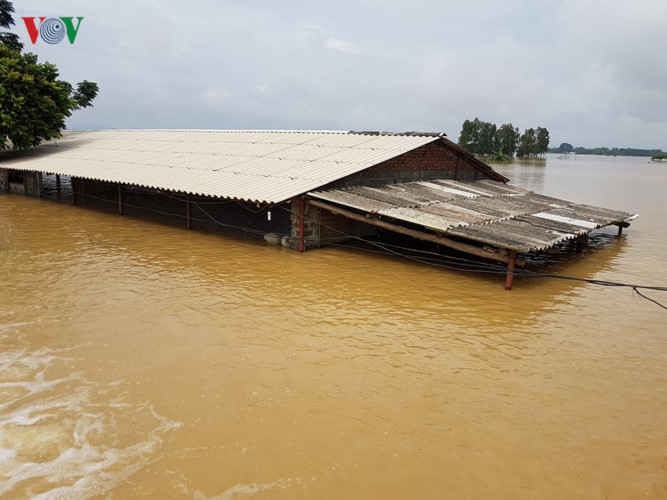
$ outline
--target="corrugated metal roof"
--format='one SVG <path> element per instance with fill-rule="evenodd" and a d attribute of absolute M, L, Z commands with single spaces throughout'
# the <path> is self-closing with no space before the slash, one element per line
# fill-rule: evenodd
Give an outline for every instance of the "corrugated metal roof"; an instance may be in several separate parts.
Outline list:
<path fill-rule="evenodd" d="M 439 139 L 432 135 L 369 134 L 340 131 L 184 130 L 105 130 L 84 132 L 66 132 L 62 139 L 47 143 L 29 153 L 2 160 L 0 166 L 13 169 L 39 171 L 98 180 L 219 197 L 270 203 L 280 202 L 322 186 Z"/>
<path fill-rule="evenodd" d="M 600 227 L 626 222 L 635 217 L 629 213 L 570 202 L 565 200 L 537 194 L 518 187 L 491 180 L 459 181 L 444 179 L 393 184 L 378 187 L 366 187 L 360 186 L 307 193 L 312 197 L 362 211 L 420 226 L 441 233 L 520 252 L 542 250 Z"/>

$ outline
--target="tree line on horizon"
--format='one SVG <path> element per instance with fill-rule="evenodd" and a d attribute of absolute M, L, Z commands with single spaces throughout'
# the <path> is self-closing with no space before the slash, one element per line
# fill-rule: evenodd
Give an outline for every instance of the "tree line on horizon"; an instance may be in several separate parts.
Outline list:
<path fill-rule="evenodd" d="M 588 148 L 580 146 L 575 147 L 569 143 L 562 143 L 556 148 L 550 148 L 547 152 L 560 154 L 569 153 L 573 153 L 587 155 L 622 156 L 629 156 L 650 157 L 659 156 L 665 154 L 661 149 L 622 148 L 614 147 L 615 148 L 603 147 Z"/>
<path fill-rule="evenodd" d="M 549 141 L 549 132 L 545 127 L 527 128 L 522 135 L 518 128 L 511 123 L 506 123 L 499 126 L 491 122 L 485 122 L 476 118 L 472 120 L 464 120 L 458 143 L 470 152 L 477 155 L 491 157 L 498 159 L 508 159 L 516 156 L 522 158 L 537 157 L 542 155 L 548 151 Z"/>

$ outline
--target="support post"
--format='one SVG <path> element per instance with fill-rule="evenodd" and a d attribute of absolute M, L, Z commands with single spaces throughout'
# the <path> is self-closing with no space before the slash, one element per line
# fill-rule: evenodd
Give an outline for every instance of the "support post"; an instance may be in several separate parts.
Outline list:
<path fill-rule="evenodd" d="M 516 251 L 510 251 L 509 258 L 507 266 L 507 270 L 505 286 L 505 290 L 511 290 L 512 288 L 514 273 L 516 258 Z"/>
<path fill-rule="evenodd" d="M 42 196 L 42 184 L 43 176 L 42 172 L 37 172 L 36 175 L 36 196 L 39 198 L 43 197 Z"/>
<path fill-rule="evenodd" d="M 0 191 L 3 191 L 9 193 L 9 170 L 7 169 L 0 168 Z"/>
<path fill-rule="evenodd" d="M 186 227 L 187 229 L 191 229 L 191 207 L 190 198 L 189 194 L 187 195 L 186 196 Z"/>
<path fill-rule="evenodd" d="M 298 252 L 304 252 L 305 248 L 305 235 L 304 237 L 305 229 L 305 200 L 302 196 L 299 200 L 299 233 Z"/>
<path fill-rule="evenodd" d="M 60 175 L 58 174 L 56 174 L 56 189 L 57 201 L 61 201 L 61 182 Z"/>
<path fill-rule="evenodd" d="M 617 237 L 621 237 L 623 229 L 623 225 L 621 224 L 618 225 L 618 230 Z"/>
<path fill-rule="evenodd" d="M 118 210 L 118 214 L 122 216 L 123 214 L 123 200 L 122 193 L 123 195 L 122 189 L 122 185 L 119 183 L 117 186 L 117 196 Z"/>
<path fill-rule="evenodd" d="M 71 181 L 72 199 L 72 203 L 73 205 L 77 205 L 77 197 L 78 183 L 78 179 L 75 177 L 71 177 Z"/>

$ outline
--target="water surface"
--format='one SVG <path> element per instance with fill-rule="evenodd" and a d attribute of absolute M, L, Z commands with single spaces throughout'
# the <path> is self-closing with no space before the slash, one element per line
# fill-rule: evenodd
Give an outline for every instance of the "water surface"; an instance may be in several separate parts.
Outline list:
<path fill-rule="evenodd" d="M 573 282 L 517 279 L 512 293 L 502 290 L 503 278 L 438 270 L 409 261 L 342 249 L 324 249 L 303 254 L 235 238 L 202 233 L 11 194 L 0 201 L 0 496 L 50 498 L 262 498 L 667 498 L 667 313 L 629 291 Z M 515 183 L 546 194 L 641 214 L 620 240 L 604 230 L 585 254 L 551 266 L 552 271 L 599 279 L 667 285 L 667 167 L 634 158 L 580 157 L 566 160 L 551 155 L 545 163 L 498 166 Z M 666 294 L 651 294 L 667 303 Z"/>

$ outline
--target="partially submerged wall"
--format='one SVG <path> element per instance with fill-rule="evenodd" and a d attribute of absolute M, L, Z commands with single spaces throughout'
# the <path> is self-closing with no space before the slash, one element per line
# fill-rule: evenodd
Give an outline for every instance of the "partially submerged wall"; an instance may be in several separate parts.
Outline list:
<path fill-rule="evenodd" d="M 41 196 L 42 175 L 41 172 L 37 172 L 25 171 L 24 174 L 24 189 L 26 196 L 39 197 Z"/>
<path fill-rule="evenodd" d="M 435 141 L 380 163 L 363 171 L 331 184 L 327 187 L 339 186 L 381 184 L 441 178 L 460 180 L 474 180 L 492 177 L 489 173 L 481 169 L 473 158 L 456 150 L 443 141 Z"/>
<path fill-rule="evenodd" d="M 296 198 L 291 200 L 291 212 L 290 217 L 291 227 L 289 247 L 293 249 L 299 249 L 299 243 L 301 236 L 301 216 L 303 207 L 303 228 L 304 250 L 321 247 L 330 244 L 347 240 L 354 237 L 371 237 L 377 235 L 377 229 L 373 226 L 348 219 L 331 213 L 321 209 L 302 202 L 302 198 Z"/>
<path fill-rule="evenodd" d="M 174 192 L 79 178 L 72 178 L 72 184 L 76 204 L 109 212 L 121 212 L 125 215 L 176 226 L 188 226 L 192 229 L 210 232 L 241 233 L 252 235 L 258 239 L 267 233 L 288 234 L 290 225 L 288 204 L 282 204 L 273 207 L 235 200 L 195 195 L 179 192 Z"/>
<path fill-rule="evenodd" d="M 59 176 L 27 171 L 0 169 L 0 189 L 14 193 L 42 197 L 51 200 L 64 202 L 109 213 L 115 213 L 166 224 L 211 232 L 218 232 L 237 235 L 241 233 L 260 240 L 265 233 L 289 234 L 290 228 L 289 203 L 282 203 L 276 206 L 260 205 L 253 203 L 153 189 L 76 177 Z"/>
<path fill-rule="evenodd" d="M 9 192 L 17 194 L 23 194 L 35 197 L 40 197 L 42 184 L 42 176 L 41 172 L 25 171 L 21 171 L 9 169 L 0 169 L 0 192 Z"/>

